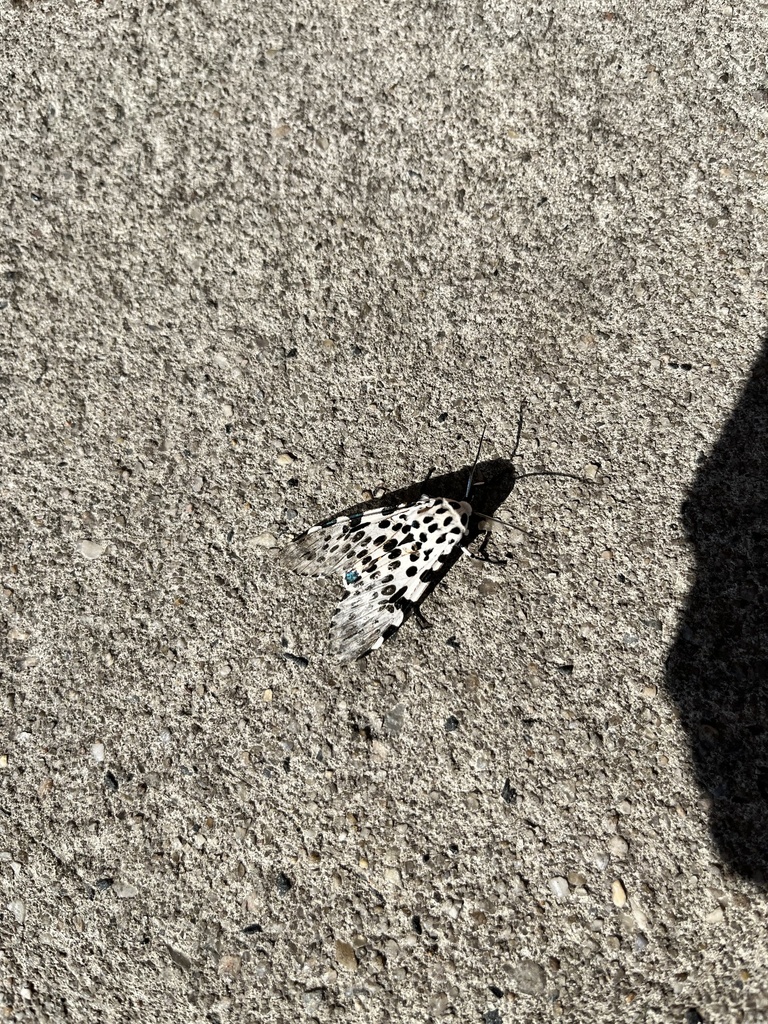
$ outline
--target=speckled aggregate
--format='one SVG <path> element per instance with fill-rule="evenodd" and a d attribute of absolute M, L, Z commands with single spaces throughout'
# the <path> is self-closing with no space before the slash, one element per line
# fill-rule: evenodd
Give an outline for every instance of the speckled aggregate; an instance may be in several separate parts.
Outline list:
<path fill-rule="evenodd" d="M 765 722 L 764 601 L 765 440 L 766 144 L 765 12 L 758 3 L 434 3 L 64 3 L 5 3 L 1 11 L 0 542 L 2 561 L 0 764 L 0 1006 L 12 1022 L 292 1022 L 526 1024 L 530 1021 L 756 1024 L 767 1019 Z M 506 565 L 466 562 L 430 595 L 428 631 L 405 627 L 370 658 L 340 666 L 327 651 L 328 582 L 287 572 L 276 551 L 331 510 L 462 468 L 484 424 L 489 458 L 510 455 L 521 398 L 527 404 L 517 483 L 499 513 L 517 529 L 491 533 L 487 550 Z M 523 473 L 565 469 L 595 480 L 589 488 Z M 733 514 L 747 491 L 753 518 Z"/>

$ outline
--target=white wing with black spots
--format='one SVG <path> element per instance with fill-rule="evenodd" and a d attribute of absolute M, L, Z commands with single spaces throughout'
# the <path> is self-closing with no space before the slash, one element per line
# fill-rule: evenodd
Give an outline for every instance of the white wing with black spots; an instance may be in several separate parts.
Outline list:
<path fill-rule="evenodd" d="M 341 583 L 348 591 L 333 617 L 331 638 L 334 651 L 342 662 L 351 661 L 380 646 L 405 620 L 466 535 L 472 510 L 470 504 L 446 499 L 422 497 L 417 503 L 329 520 L 313 527 L 293 541 L 284 554 L 285 564 L 305 575 L 329 576 L 338 574 Z"/>
<path fill-rule="evenodd" d="M 361 557 L 372 549 L 375 538 L 382 532 L 378 524 L 383 524 L 384 532 L 388 527 L 387 515 L 408 507 L 403 505 L 395 508 L 375 509 L 371 511 L 350 516 L 341 516 L 321 522 L 294 539 L 283 554 L 284 564 L 303 575 L 329 576 L 338 571 L 344 572 Z"/>

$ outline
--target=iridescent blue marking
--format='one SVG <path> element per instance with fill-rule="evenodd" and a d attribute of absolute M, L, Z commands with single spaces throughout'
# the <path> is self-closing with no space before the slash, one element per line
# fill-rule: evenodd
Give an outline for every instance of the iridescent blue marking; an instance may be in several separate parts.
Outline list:
<path fill-rule="evenodd" d="M 345 581 L 349 584 L 353 584 L 360 580 L 360 574 L 355 570 L 348 570 L 345 575 Z"/>

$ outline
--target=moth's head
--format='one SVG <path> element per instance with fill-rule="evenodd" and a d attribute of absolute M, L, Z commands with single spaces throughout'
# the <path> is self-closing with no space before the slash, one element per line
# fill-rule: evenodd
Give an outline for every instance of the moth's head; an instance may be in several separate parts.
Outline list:
<path fill-rule="evenodd" d="M 465 498 L 471 505 L 475 513 L 479 515 L 487 514 L 492 515 L 508 498 L 514 487 L 516 477 L 514 464 L 511 460 L 500 458 L 485 461 L 477 464 L 474 469 L 470 493 Z"/>

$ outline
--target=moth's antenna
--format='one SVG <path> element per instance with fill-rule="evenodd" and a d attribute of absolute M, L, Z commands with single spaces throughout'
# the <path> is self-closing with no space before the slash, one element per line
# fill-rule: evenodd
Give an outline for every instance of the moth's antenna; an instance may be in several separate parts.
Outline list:
<path fill-rule="evenodd" d="M 484 426 L 478 446 L 477 451 L 469 477 L 465 497 L 467 500 L 470 494 L 475 470 L 478 462 L 486 430 L 485 426 Z"/>
<path fill-rule="evenodd" d="M 573 474 L 564 472 L 541 470 L 517 475 L 514 479 L 517 481 L 528 478 L 541 476 L 556 477 L 571 479 L 584 483 L 593 484 L 595 481 Z"/>
<path fill-rule="evenodd" d="M 576 480 L 585 483 L 592 483 L 594 482 L 576 475 L 564 472 L 542 470 L 519 474 L 515 474 L 515 482 L 527 478 L 539 476 L 546 476 L 567 478 Z M 512 452 L 511 458 L 514 458 L 517 453 L 522 434 L 523 422 L 525 404 L 524 399 L 521 403 L 519 412 L 515 445 Z"/>
<path fill-rule="evenodd" d="M 520 405 L 517 427 L 516 440 L 510 459 L 514 459 L 517 453 L 522 435 L 525 401 L 523 400 Z"/>

